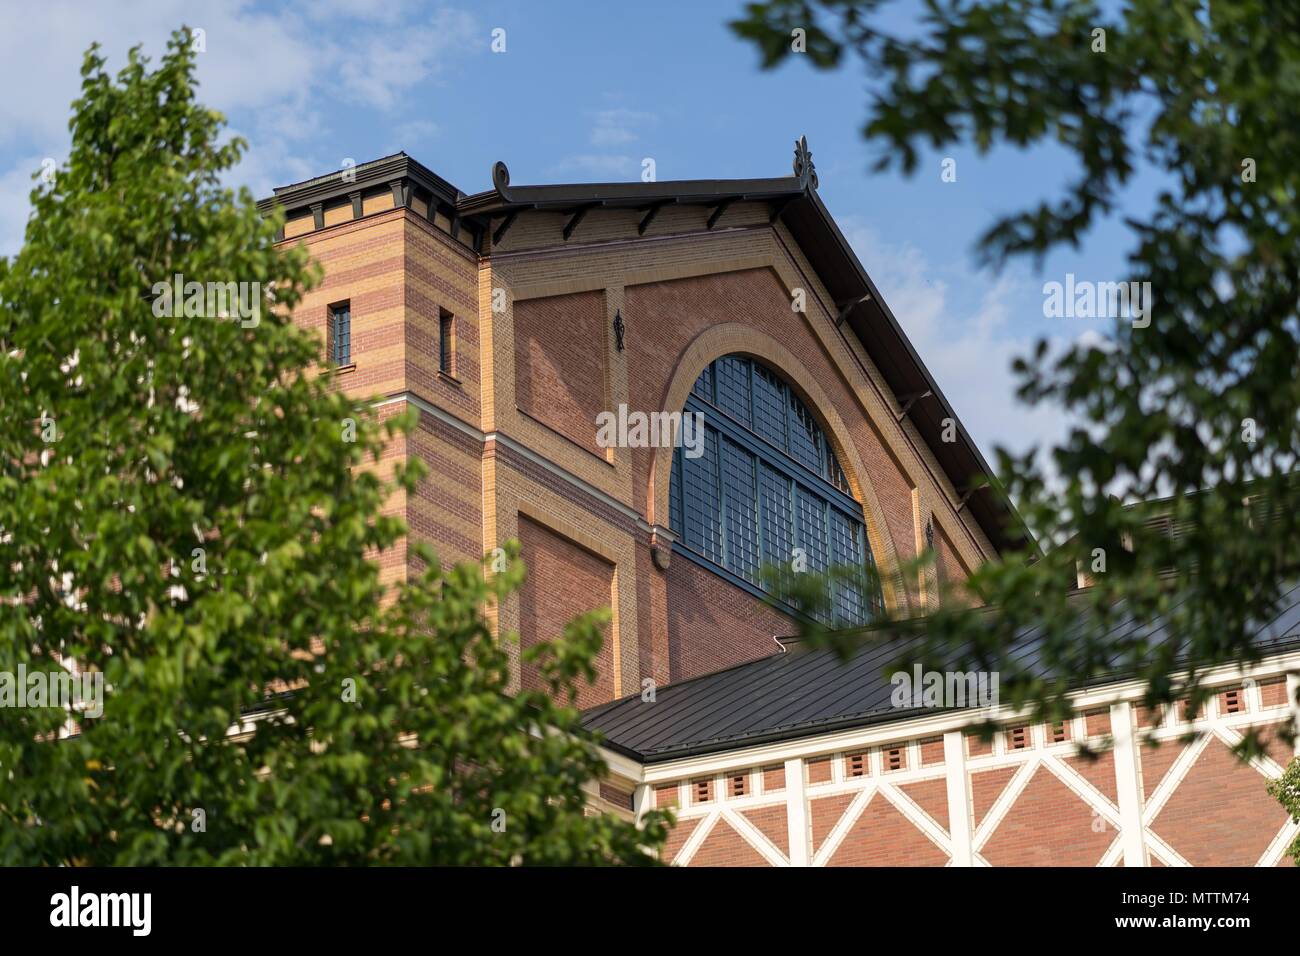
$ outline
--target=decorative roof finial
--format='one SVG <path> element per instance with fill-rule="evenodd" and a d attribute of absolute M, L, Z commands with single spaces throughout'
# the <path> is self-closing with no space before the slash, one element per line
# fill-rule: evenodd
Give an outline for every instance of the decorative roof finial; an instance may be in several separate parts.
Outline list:
<path fill-rule="evenodd" d="M 808 148 L 806 136 L 802 136 L 795 142 L 793 169 L 795 177 L 799 179 L 801 187 L 805 189 L 810 187 L 816 189 L 818 185 L 818 177 L 812 159 L 812 155 Z"/>
<path fill-rule="evenodd" d="M 510 177 L 508 169 L 505 163 L 501 161 L 497 161 L 493 166 L 492 171 L 492 179 L 495 190 L 505 199 L 507 196 L 507 190 L 510 181 Z"/>

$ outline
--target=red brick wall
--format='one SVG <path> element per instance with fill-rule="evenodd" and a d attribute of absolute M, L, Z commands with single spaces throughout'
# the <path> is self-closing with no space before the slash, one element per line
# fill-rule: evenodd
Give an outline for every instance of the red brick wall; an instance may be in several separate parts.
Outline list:
<path fill-rule="evenodd" d="M 1194 866 L 1253 866 L 1288 817 L 1280 804 L 1264 792 L 1265 780 L 1256 770 L 1237 761 L 1227 746 L 1216 739 L 1211 741 L 1149 827 Z"/>
<path fill-rule="evenodd" d="M 943 866 L 948 860 L 948 855 L 924 835 L 885 798 L 877 792 L 858 817 L 828 862 L 832 866 Z"/>
<path fill-rule="evenodd" d="M 794 622 L 761 600 L 679 554 L 673 557 L 666 575 L 668 596 L 667 617 L 670 679 L 674 682 L 723 669 L 738 663 L 769 656 L 780 651 L 773 637 L 792 635 L 795 631 Z"/>
<path fill-rule="evenodd" d="M 562 636 L 565 625 L 577 615 L 610 604 L 613 574 L 613 565 L 520 514 L 518 523 L 522 558 L 528 571 L 520 596 L 520 636 L 524 648 L 543 640 L 553 640 Z M 598 676 L 594 685 L 580 683 L 577 702 L 580 707 L 590 707 L 613 699 L 613 655 L 609 632 L 606 626 L 604 643 L 596 661 Z M 533 665 L 525 663 L 522 669 L 522 687 L 536 690 L 542 686 L 539 673 Z"/>
<path fill-rule="evenodd" d="M 1093 810 L 1046 768 L 1040 766 L 980 853 L 994 866 L 1095 866 L 1114 840 L 1117 833 L 1110 827 L 1095 826 Z"/>
<path fill-rule="evenodd" d="M 516 398 L 519 409 L 581 446 L 603 457 L 605 452 L 596 445 L 596 416 L 607 409 L 604 354 L 606 345 L 604 293 L 599 291 L 518 301 L 514 306 Z"/>

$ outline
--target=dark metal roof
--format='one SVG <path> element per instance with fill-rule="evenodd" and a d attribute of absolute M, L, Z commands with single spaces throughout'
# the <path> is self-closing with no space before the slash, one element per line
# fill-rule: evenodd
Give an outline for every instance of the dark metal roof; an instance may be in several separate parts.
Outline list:
<path fill-rule="evenodd" d="M 584 725 L 604 734 L 606 747 L 647 763 L 739 748 L 935 713 L 933 709 L 897 708 L 890 703 L 894 687 L 883 670 L 902 658 L 910 642 L 872 640 L 869 633 L 844 662 L 832 650 L 794 648 L 763 659 L 657 689 L 655 702 L 644 702 L 638 694 L 591 709 L 584 716 Z M 1260 623 L 1255 639 L 1256 647 L 1273 652 L 1300 646 L 1300 587 L 1299 583 L 1283 595 L 1278 615 Z M 1030 627 L 1017 636 L 1013 652 L 1017 664 L 1036 671 L 1038 632 Z M 1124 679 L 1118 670 L 1077 683 L 1082 687 Z M 1165 632 L 1162 624 L 1146 628 L 1150 640 L 1158 644 Z M 1133 620 L 1120 620 L 1111 633 L 1118 635 L 1135 628 Z"/>

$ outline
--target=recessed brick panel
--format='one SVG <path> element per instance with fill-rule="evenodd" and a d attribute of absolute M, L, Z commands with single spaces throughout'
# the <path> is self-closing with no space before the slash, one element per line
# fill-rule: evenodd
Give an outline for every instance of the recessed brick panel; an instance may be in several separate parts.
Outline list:
<path fill-rule="evenodd" d="M 1280 677 L 1261 681 L 1259 687 L 1262 704 L 1265 707 L 1283 706 L 1287 704 L 1286 682 L 1285 677 Z"/>
<path fill-rule="evenodd" d="M 1238 761 L 1227 746 L 1216 738 L 1211 740 L 1150 827 L 1194 866 L 1253 866 L 1289 818 L 1281 805 L 1266 792 L 1267 779 L 1253 768 Z"/>
<path fill-rule="evenodd" d="M 520 514 L 518 524 L 521 556 L 528 571 L 520 595 L 520 633 L 522 646 L 526 648 L 539 641 L 560 639 L 566 624 L 579 614 L 611 605 L 613 565 L 525 516 Z M 604 642 L 596 660 L 597 679 L 594 685 L 579 681 L 578 706 L 585 708 L 612 700 L 614 695 L 612 646 L 607 624 Z M 528 689 L 541 689 L 543 685 L 538 668 L 526 662 L 522 666 L 522 686 Z"/>
<path fill-rule="evenodd" d="M 902 792 L 916 803 L 941 827 L 946 830 L 949 828 L 949 809 L 946 777 L 936 779 L 898 786 Z"/>
<path fill-rule="evenodd" d="M 520 410 L 582 447 L 604 458 L 604 451 L 596 445 L 596 416 L 607 409 L 604 357 L 606 346 L 604 293 L 599 291 L 526 300 L 514 303 L 516 401 Z"/>
<path fill-rule="evenodd" d="M 789 857 L 789 838 L 787 818 L 787 807 L 783 804 L 743 811 L 742 815 L 760 831 L 785 856 Z"/>
<path fill-rule="evenodd" d="M 691 860 L 689 866 L 771 866 L 768 861 L 724 819 L 719 819 Z"/>
<path fill-rule="evenodd" d="M 832 856 L 828 866 L 881 866 L 898 867 L 943 866 L 948 860 L 948 856 L 919 830 L 886 798 L 877 793 L 870 800 Z"/>
<path fill-rule="evenodd" d="M 1065 762 L 1104 795 L 1112 803 L 1118 803 L 1114 755 L 1112 751 L 1107 751 L 1091 759 L 1080 756 L 1064 758 Z"/>
<path fill-rule="evenodd" d="M 1000 866 L 1096 866 L 1117 836 L 1117 831 L 1108 823 L 1095 816 L 1093 810 L 1048 769 L 1040 765 L 980 852 L 992 865 Z"/>
<path fill-rule="evenodd" d="M 670 830 L 659 858 L 664 862 L 673 863 L 684 845 L 696 828 L 700 825 L 702 818 L 692 818 L 678 821 Z"/>
<path fill-rule="evenodd" d="M 1017 767 L 1008 767 L 971 774 L 970 787 L 974 826 L 978 827 L 1017 770 Z"/>
<path fill-rule="evenodd" d="M 849 805 L 857 795 L 856 793 L 847 793 L 828 797 L 812 799 L 809 804 L 811 827 L 812 849 L 814 853 L 818 851 Z"/>

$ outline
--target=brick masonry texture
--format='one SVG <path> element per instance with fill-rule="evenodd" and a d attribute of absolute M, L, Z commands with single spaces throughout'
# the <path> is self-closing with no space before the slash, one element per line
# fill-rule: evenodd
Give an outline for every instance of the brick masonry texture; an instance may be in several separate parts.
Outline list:
<path fill-rule="evenodd" d="M 597 416 L 608 409 L 605 384 L 604 327 L 604 295 L 594 292 L 518 302 L 515 307 L 516 396 L 519 409 L 596 455 L 604 458 L 604 451 L 596 445 Z"/>
<path fill-rule="evenodd" d="M 523 647 L 560 638 L 567 623 L 582 613 L 608 606 L 614 569 L 606 561 L 527 518 L 520 518 L 519 525 L 521 556 L 529 570 L 520 596 L 521 636 Z M 596 661 L 597 679 L 593 685 L 581 684 L 577 701 L 578 707 L 587 707 L 608 700 L 613 696 L 612 653 L 607 626 L 604 644 Z M 538 689 L 544 687 L 535 665 L 524 663 L 522 683 L 525 688 Z"/>
<path fill-rule="evenodd" d="M 409 457 L 428 465 L 428 474 L 411 495 L 396 493 L 385 512 L 404 516 L 414 540 L 427 542 L 447 561 L 475 561 L 510 538 L 519 538 L 529 571 L 522 593 L 486 613 L 499 634 L 517 630 L 524 646 L 557 636 L 574 615 L 609 606 L 612 620 L 597 664 L 599 678 L 579 695 L 583 707 L 639 691 L 645 676 L 662 685 L 775 653 L 794 622 L 707 568 L 667 549 L 667 449 L 603 449 L 595 446 L 596 415 L 625 404 L 633 411 L 677 411 L 706 363 L 726 353 L 746 353 L 780 371 L 820 419 L 860 501 L 877 564 L 885 571 L 886 601 L 903 614 L 929 607 L 992 552 L 858 340 L 834 327 L 835 305 L 784 225 L 768 226 L 766 208 L 739 202 L 725 216 L 725 229 L 703 230 L 707 211 L 695 207 L 666 208 L 641 242 L 633 212 L 595 212 L 566 244 L 558 237 L 565 216 L 541 212 L 522 215 L 503 246 L 482 257 L 452 238 L 444 216 L 430 223 L 422 206 L 394 209 L 390 194 L 365 196 L 364 219 L 351 221 L 350 207 L 326 209 L 324 229 L 299 216 L 285 228 L 289 242 L 304 242 L 325 269 L 294 319 L 320 339 L 323 376 L 358 401 L 382 402 L 381 419 L 416 407 L 419 423 L 407 438 L 394 439 L 375 468 L 383 476 Z M 682 813 L 663 858 L 693 865 L 769 865 L 772 856 L 790 857 L 788 800 L 804 792 L 806 841 L 822 865 L 944 865 L 952 819 L 943 739 L 891 729 L 877 743 L 838 753 L 838 744 L 809 744 L 800 779 L 787 780 L 786 766 L 757 756 L 751 764 L 655 785 L 653 803 Z M 1051 728 L 1026 727 L 1022 749 L 1011 750 L 1008 726 L 990 743 L 966 737 L 965 801 L 976 855 L 992 864 L 1096 865 L 1117 858 L 1118 774 L 1107 706 L 1082 713 L 1054 745 Z M 1162 712 L 1133 709 L 1142 731 L 1158 731 L 1165 744 L 1138 746 L 1137 797 L 1150 835 L 1193 864 L 1249 865 L 1260 859 L 1286 820 L 1263 784 L 1294 752 L 1276 733 L 1288 707 L 1282 675 L 1225 685 L 1199 721 L 1242 708 L 1267 729 L 1267 761 L 1244 767 L 1233 759 L 1223 739 L 1175 740 Z M 330 304 L 347 301 L 352 309 L 352 365 L 324 368 L 327 315 Z M 933 521 L 937 569 L 926 582 L 901 580 L 895 569 L 916 555 L 926 521 Z M 386 582 L 418 571 L 405 543 L 376 557 Z M 454 375 L 439 370 L 440 316 L 454 318 Z M 624 812 L 631 780 L 592 789 Z M 539 685 L 511 644 L 517 687 Z M 610 325 L 616 309 L 626 324 L 625 351 L 617 351 Z M 1074 752 L 1075 734 L 1101 749 L 1097 760 Z M 809 311 L 791 311 L 791 289 L 809 291 Z M 850 776 L 845 756 L 862 754 L 863 775 Z"/>
<path fill-rule="evenodd" d="M 883 796 L 876 792 L 854 823 L 830 859 L 831 866 L 943 866 L 948 860 L 947 854 L 924 836 Z"/>
<path fill-rule="evenodd" d="M 1260 799 L 1262 777 L 1255 770 L 1236 761 L 1227 746 L 1213 739 L 1199 757 L 1186 778 L 1160 812 L 1151 827 L 1154 831 L 1181 852 L 1188 861 L 1197 866 L 1246 866 L 1254 864 L 1279 828 L 1286 822 L 1286 815 L 1280 804 L 1270 798 Z"/>
<path fill-rule="evenodd" d="M 759 599 L 727 582 L 709 570 L 680 555 L 674 558 L 667 573 L 668 595 L 667 617 L 670 678 L 674 682 L 722 669 L 744 661 L 768 656 L 778 650 L 774 637 L 793 634 L 796 626 L 790 619 Z"/>

